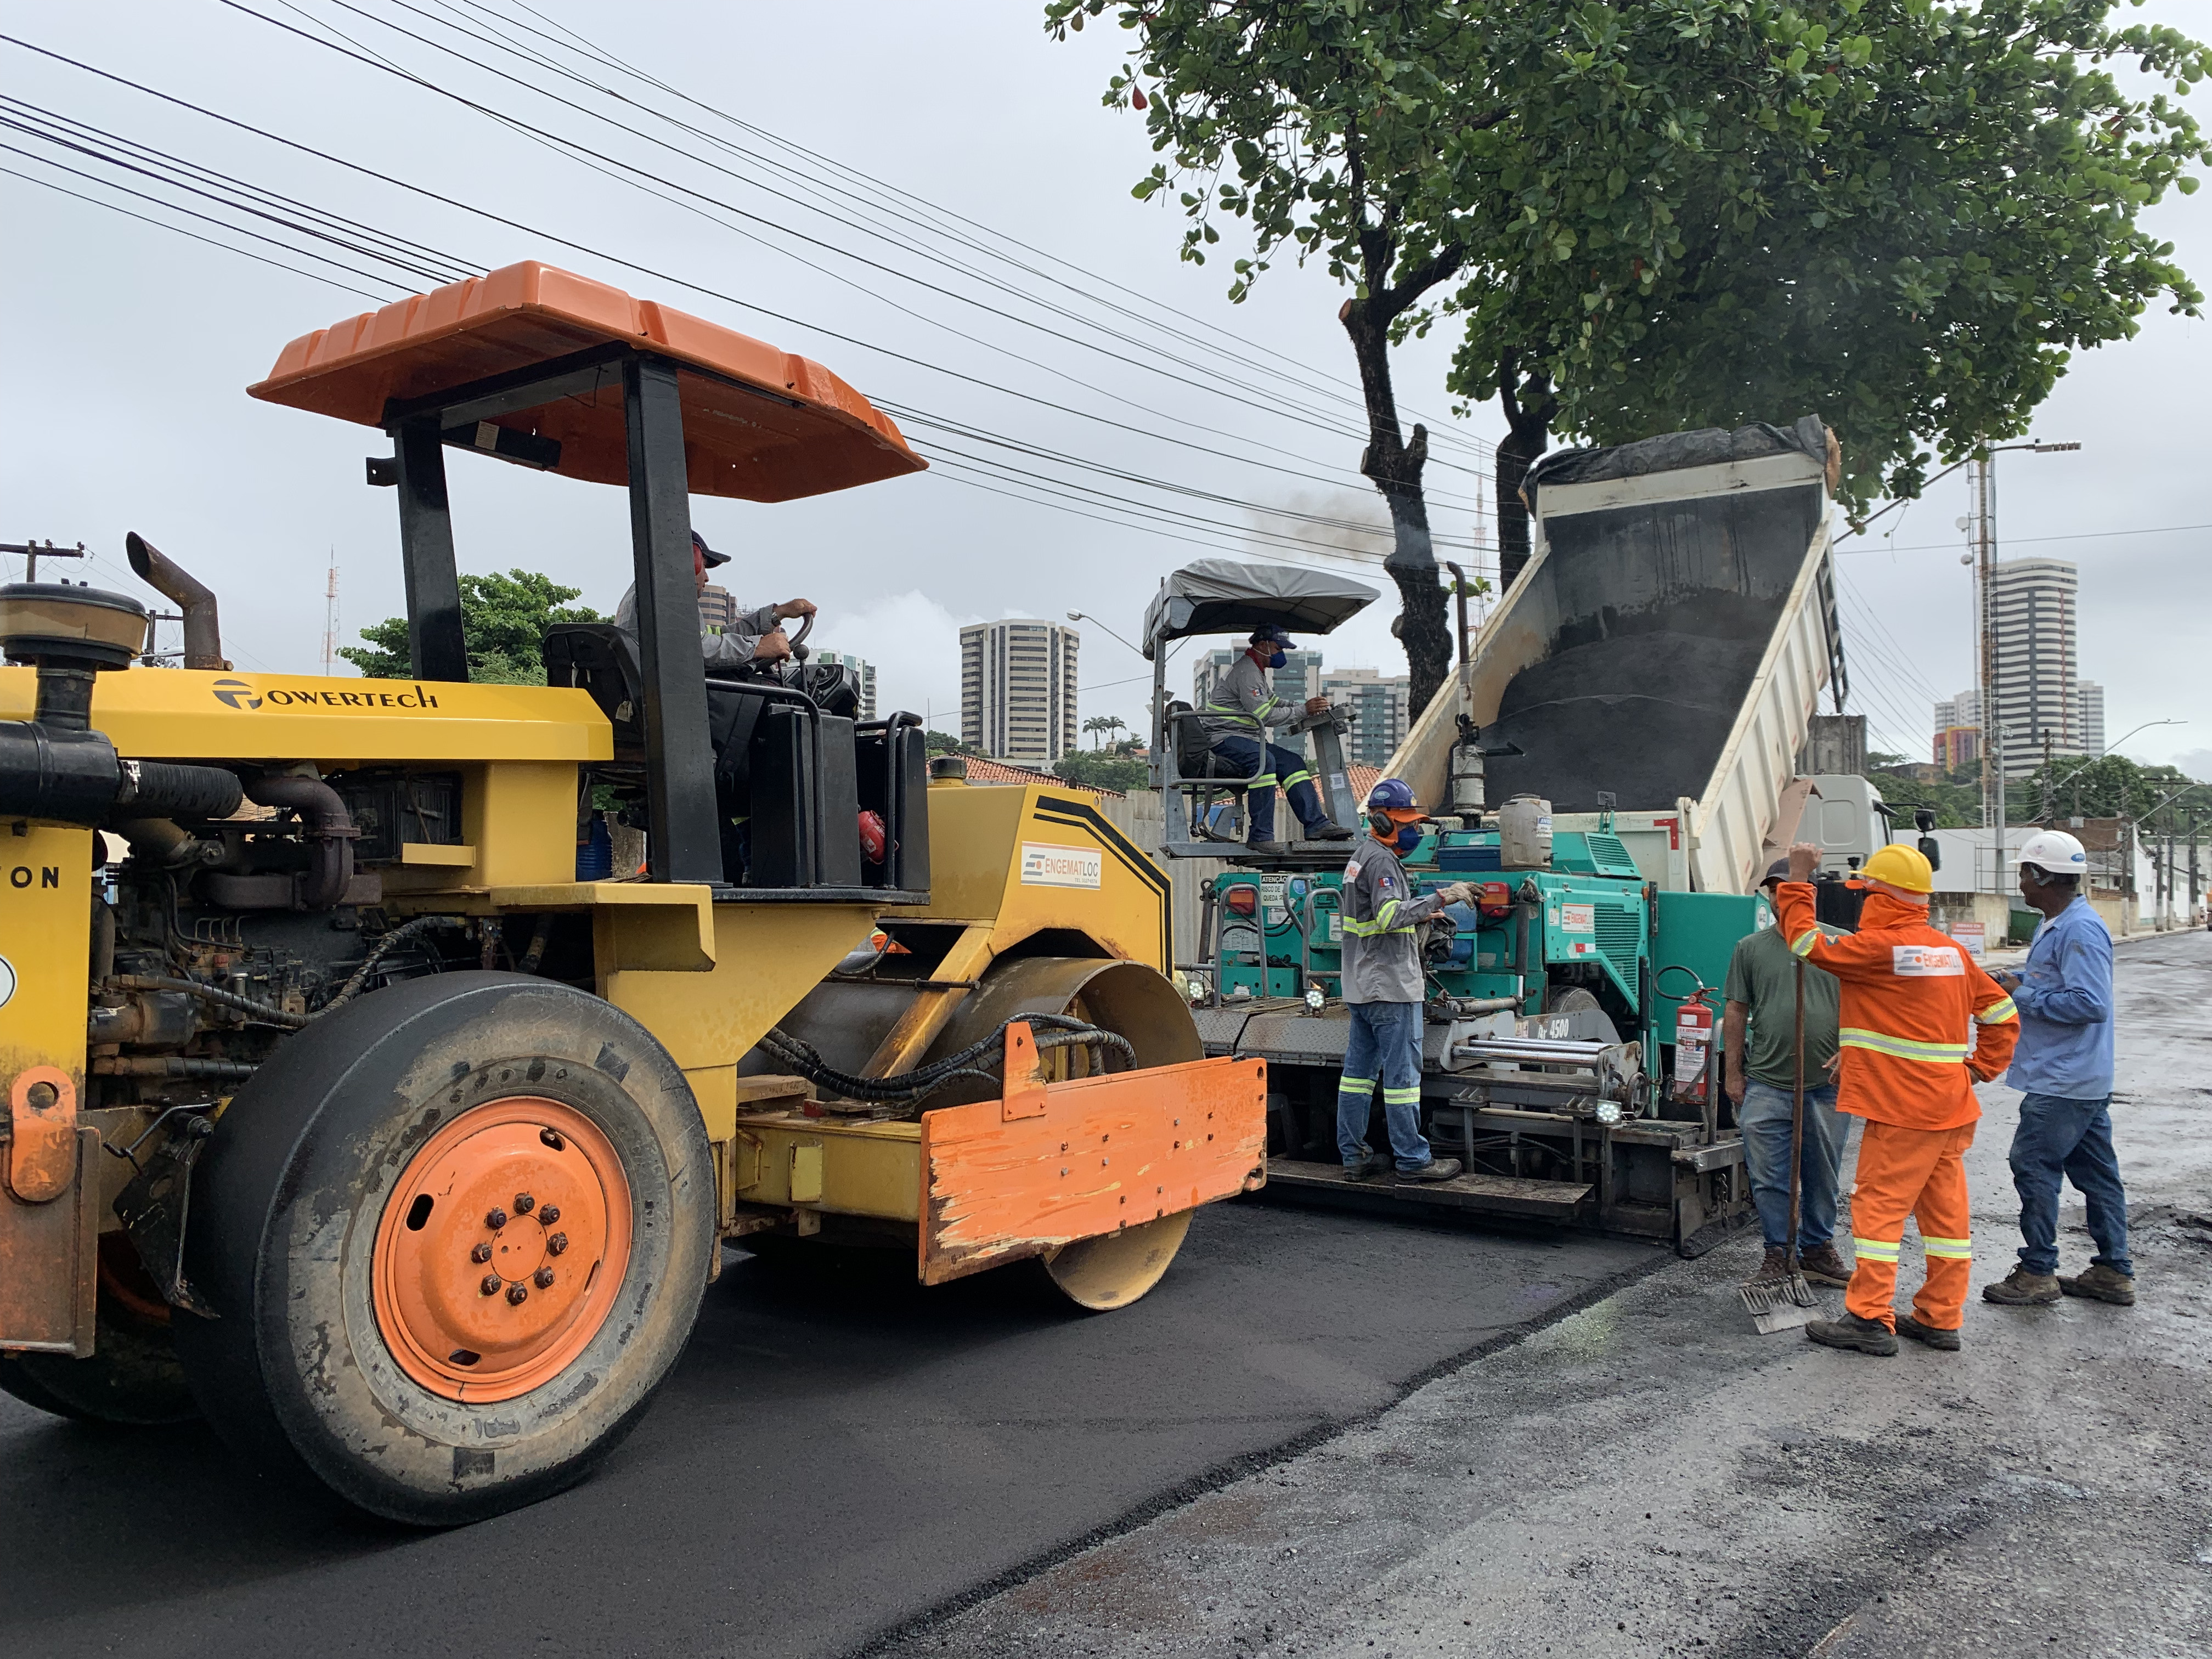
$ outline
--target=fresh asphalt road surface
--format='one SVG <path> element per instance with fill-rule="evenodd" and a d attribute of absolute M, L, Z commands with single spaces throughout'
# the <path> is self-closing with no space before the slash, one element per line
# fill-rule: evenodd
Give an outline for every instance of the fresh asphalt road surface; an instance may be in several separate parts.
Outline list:
<path fill-rule="evenodd" d="M 204 1428 L 118 1432 L 71 1426 L 0 1397 L 0 1654 L 461 1654 L 837 1655 L 1200 1483 L 1209 1472 L 1382 1408 L 1443 1364 L 1667 1256 L 1651 1247 L 1608 1240 L 1435 1228 L 1243 1202 L 1202 1212 L 1169 1278 L 1134 1308 L 1086 1317 L 1021 1275 L 1000 1273 L 925 1292 L 903 1260 L 819 1272 L 730 1256 L 678 1372 L 641 1428 L 590 1483 L 532 1509 L 442 1535 L 403 1533 L 353 1521 L 255 1482 Z"/>

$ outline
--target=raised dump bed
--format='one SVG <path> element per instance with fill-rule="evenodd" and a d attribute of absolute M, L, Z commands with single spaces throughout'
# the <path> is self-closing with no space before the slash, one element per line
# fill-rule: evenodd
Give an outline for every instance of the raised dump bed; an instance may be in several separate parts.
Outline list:
<path fill-rule="evenodd" d="M 1493 806 L 1518 793 L 1546 798 L 1560 815 L 1597 811 L 1603 793 L 1623 815 L 1668 814 L 1679 819 L 1690 884 L 1702 890 L 1747 892 L 1761 871 L 1761 849 L 1824 685 L 1844 683 L 1829 559 L 1829 486 L 1835 475 L 1832 437 L 1814 416 L 1789 426 L 1681 433 L 1608 448 L 1563 452 L 1538 463 L 1524 488 L 1534 514 L 1533 559 L 1481 630 L 1455 684 L 1432 701 L 1389 767 L 1443 811 L 1458 715 L 1472 717 L 1487 749 L 1516 744 L 1523 752 L 1489 759 L 1487 797 Z"/>

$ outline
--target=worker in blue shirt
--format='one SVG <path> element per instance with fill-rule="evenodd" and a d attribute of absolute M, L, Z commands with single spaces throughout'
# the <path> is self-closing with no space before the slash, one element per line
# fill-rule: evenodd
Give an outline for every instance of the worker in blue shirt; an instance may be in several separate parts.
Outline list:
<path fill-rule="evenodd" d="M 2043 916 L 2022 973 L 1993 975 L 2013 996 L 2022 1029 L 2005 1082 L 2024 1092 L 2009 1159 L 2021 1206 L 2020 1261 L 2007 1279 L 1984 1288 L 1985 1299 L 2006 1305 L 2054 1304 L 2063 1294 L 2131 1306 L 2136 1299 L 2133 1268 L 2128 1252 L 2125 1198 L 2112 1140 L 2109 1107 L 2114 1080 L 2112 945 L 2104 923 L 2079 889 L 2088 867 L 2081 842 L 2062 831 L 2042 831 L 2030 837 L 2018 854 L 2020 891 Z M 2062 1175 L 2083 1194 L 2096 1255 L 2080 1275 L 2057 1276 L 2057 1225 Z"/>

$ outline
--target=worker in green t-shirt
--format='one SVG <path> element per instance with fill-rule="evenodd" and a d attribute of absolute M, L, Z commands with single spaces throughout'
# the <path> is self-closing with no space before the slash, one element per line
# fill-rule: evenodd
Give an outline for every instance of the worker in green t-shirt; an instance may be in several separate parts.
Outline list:
<path fill-rule="evenodd" d="M 1726 1093 L 1734 1106 L 1766 1250 L 1759 1277 L 1779 1277 L 1785 1270 L 1790 1212 L 1789 1185 L 1796 1066 L 1796 981 L 1802 962 L 1772 925 L 1746 936 L 1735 945 L 1725 980 L 1723 1030 Z M 1805 1120 L 1800 1170 L 1799 1261 L 1807 1279 L 1847 1286 L 1853 1270 L 1833 1247 L 1839 1168 L 1847 1127 L 1837 1108 L 1836 1069 L 1838 1059 L 1838 981 L 1823 968 L 1803 964 Z M 1786 858 L 1770 866 L 1761 884 L 1770 900 L 1790 872 Z"/>

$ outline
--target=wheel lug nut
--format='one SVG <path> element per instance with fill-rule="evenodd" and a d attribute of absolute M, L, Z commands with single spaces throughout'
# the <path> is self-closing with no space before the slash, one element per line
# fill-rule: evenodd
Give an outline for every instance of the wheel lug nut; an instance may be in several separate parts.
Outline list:
<path fill-rule="evenodd" d="M 546 1240 L 546 1247 L 549 1254 L 557 1256 L 565 1252 L 569 1244 L 565 1232 L 556 1232 Z"/>
<path fill-rule="evenodd" d="M 564 1149 L 565 1144 L 563 1137 L 557 1132 L 549 1127 L 541 1129 L 540 1138 L 542 1143 L 550 1149 L 557 1152 Z"/>
<path fill-rule="evenodd" d="M 540 1290 L 550 1289 L 555 1281 L 555 1274 L 551 1267 L 540 1267 L 533 1276 L 534 1282 Z"/>
<path fill-rule="evenodd" d="M 487 1213 L 486 1224 L 492 1231 L 496 1231 L 503 1228 L 507 1224 L 508 1218 L 507 1211 L 495 1206 Z"/>
<path fill-rule="evenodd" d="M 507 1299 L 512 1305 L 519 1305 L 527 1299 L 528 1289 L 525 1285 L 519 1282 L 507 1285 Z"/>
<path fill-rule="evenodd" d="M 549 1226 L 557 1222 L 560 1218 L 561 1212 L 557 1205 L 549 1204 L 541 1208 L 538 1212 L 541 1223 Z"/>
<path fill-rule="evenodd" d="M 480 1242 L 472 1248 L 470 1259 L 479 1264 L 489 1262 L 492 1254 L 492 1246 L 488 1243 Z"/>
<path fill-rule="evenodd" d="M 503 1281 L 498 1273 L 487 1273 L 480 1283 L 480 1291 L 483 1295 L 490 1296 L 497 1294 L 502 1286 Z"/>
<path fill-rule="evenodd" d="M 536 1201 L 532 1194 L 526 1192 L 517 1194 L 514 1200 L 514 1210 L 517 1215 L 527 1215 L 535 1206 Z"/>

